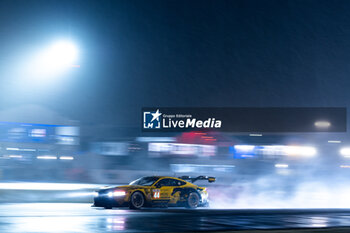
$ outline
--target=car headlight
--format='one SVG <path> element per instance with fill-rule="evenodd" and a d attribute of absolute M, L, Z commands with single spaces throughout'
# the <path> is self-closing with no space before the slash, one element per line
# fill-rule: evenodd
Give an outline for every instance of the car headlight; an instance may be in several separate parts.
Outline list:
<path fill-rule="evenodd" d="M 119 191 L 114 191 L 113 194 L 113 196 L 125 196 L 126 194 L 126 192 L 125 191 L 117 190 Z"/>
<path fill-rule="evenodd" d="M 107 196 L 111 198 L 112 197 L 116 197 L 125 196 L 126 194 L 126 192 L 124 191 L 119 190 L 111 192 L 110 192 L 106 195 L 109 195 Z"/>
<path fill-rule="evenodd" d="M 93 192 L 93 196 L 96 197 L 100 196 L 99 195 L 99 193 L 97 192 Z"/>

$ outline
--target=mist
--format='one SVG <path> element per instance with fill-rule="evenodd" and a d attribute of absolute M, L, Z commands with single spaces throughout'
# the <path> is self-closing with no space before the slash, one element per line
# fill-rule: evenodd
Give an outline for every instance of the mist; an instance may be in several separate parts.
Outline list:
<path fill-rule="evenodd" d="M 208 189 L 211 195 L 211 208 L 220 209 L 282 209 L 286 208 L 290 209 L 301 208 L 350 208 L 350 181 L 345 178 L 335 179 L 337 178 L 323 178 L 319 179 L 310 177 L 305 177 L 305 179 L 287 179 L 269 175 L 260 177 L 253 181 L 241 181 L 225 186 L 209 187 Z"/>

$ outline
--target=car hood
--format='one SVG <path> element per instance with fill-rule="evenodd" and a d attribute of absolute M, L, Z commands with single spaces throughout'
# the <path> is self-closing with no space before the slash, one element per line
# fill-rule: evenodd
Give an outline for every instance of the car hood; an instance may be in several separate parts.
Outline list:
<path fill-rule="evenodd" d="M 146 188 L 150 188 L 150 186 L 133 185 L 125 185 L 121 186 L 117 186 L 113 188 L 120 189 L 133 189 Z"/>

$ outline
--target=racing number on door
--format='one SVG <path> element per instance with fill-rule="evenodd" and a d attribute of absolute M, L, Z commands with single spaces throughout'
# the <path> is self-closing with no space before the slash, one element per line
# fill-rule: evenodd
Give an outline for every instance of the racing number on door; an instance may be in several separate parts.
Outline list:
<path fill-rule="evenodd" d="M 160 197 L 160 189 L 154 189 L 153 192 L 153 198 L 155 199 L 159 199 Z"/>

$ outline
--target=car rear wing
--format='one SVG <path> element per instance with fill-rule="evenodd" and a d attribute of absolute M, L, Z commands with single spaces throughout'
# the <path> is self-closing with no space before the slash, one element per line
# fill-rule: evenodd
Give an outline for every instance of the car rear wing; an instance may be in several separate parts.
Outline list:
<path fill-rule="evenodd" d="M 192 183 L 193 183 L 198 180 L 208 180 L 209 183 L 215 182 L 216 180 L 216 178 L 214 177 L 202 176 L 194 177 L 186 176 L 182 176 L 178 178 L 184 180 L 188 180 Z"/>

